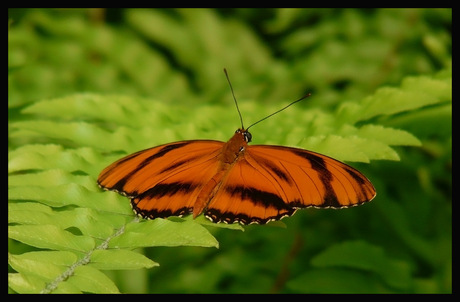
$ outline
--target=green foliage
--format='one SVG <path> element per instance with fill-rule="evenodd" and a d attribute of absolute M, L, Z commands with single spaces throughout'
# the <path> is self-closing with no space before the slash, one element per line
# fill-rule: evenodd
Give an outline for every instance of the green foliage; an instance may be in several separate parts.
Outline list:
<path fill-rule="evenodd" d="M 452 124 L 451 9 L 354 10 L 304 9 L 221 9 L 173 9 L 89 10 L 9 9 L 8 180 L 9 291 L 20 293 L 107 293 L 130 292 L 169 293 L 433 293 L 451 292 L 452 246 L 452 173 Z M 95 183 L 101 169 L 126 154 L 160 144 L 185 139 L 228 139 L 240 124 L 222 68 L 228 69 L 246 127 L 310 91 L 313 96 L 251 128 L 253 143 L 298 146 L 346 161 L 372 164 L 356 164 L 373 182 L 379 195 L 369 205 L 341 211 L 306 210 L 270 226 L 243 226 L 214 224 L 202 217 L 144 220 L 135 217 L 125 196 L 100 190 Z"/>

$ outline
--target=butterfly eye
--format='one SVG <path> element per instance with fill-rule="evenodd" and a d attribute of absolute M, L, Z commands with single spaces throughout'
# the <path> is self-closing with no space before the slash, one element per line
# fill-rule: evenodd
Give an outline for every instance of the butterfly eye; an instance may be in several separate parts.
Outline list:
<path fill-rule="evenodd" d="M 245 141 L 248 143 L 252 141 L 252 134 L 246 131 L 243 135 L 244 135 Z"/>

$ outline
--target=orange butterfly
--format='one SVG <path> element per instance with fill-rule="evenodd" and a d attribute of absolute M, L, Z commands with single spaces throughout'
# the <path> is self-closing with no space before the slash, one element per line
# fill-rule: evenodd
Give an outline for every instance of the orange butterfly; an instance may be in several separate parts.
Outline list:
<path fill-rule="evenodd" d="M 250 127 L 310 95 L 307 95 L 248 127 L 238 129 L 227 143 L 211 140 L 193 140 L 170 143 L 134 153 L 119 160 L 104 169 L 100 174 L 97 181 L 101 188 L 118 192 L 130 198 L 133 211 L 141 217 L 152 219 L 160 217 L 181 216 L 193 213 L 193 219 L 202 213 L 213 222 L 250 224 L 255 223 L 262 224 L 293 215 L 297 209 L 309 207 L 326 208 L 344 208 L 358 205 L 370 201 L 376 196 L 376 191 L 370 181 L 356 169 L 329 157 L 311 151 L 289 147 L 266 145 L 248 145 L 252 136 L 248 131 Z"/>

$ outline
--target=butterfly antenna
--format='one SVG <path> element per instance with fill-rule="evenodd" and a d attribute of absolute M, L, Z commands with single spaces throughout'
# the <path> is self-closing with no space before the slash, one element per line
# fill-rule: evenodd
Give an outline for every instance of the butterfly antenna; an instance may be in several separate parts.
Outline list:
<path fill-rule="evenodd" d="M 304 96 L 297 100 L 291 103 L 275 112 L 269 115 L 254 123 L 249 126 L 246 130 L 262 121 L 269 118 L 270 117 L 286 109 L 292 105 L 312 95 L 310 94 L 312 93 L 308 93 L 304 95 Z"/>
<path fill-rule="evenodd" d="M 224 72 L 225 74 L 230 87 L 233 98 L 239 115 L 241 123 L 242 129 L 244 129 L 242 116 L 240 111 L 238 105 L 234 92 L 233 88 L 231 83 L 226 69 L 224 67 Z"/>

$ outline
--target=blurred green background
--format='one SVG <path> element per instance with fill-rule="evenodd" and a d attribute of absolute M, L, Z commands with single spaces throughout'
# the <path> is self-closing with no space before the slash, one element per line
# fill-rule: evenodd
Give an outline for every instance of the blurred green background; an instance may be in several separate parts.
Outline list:
<path fill-rule="evenodd" d="M 336 110 L 343 102 L 361 100 L 383 86 L 399 86 L 405 77 L 451 72 L 452 56 L 452 9 L 8 9 L 8 123 L 29 119 L 20 111 L 37 101 L 85 92 L 107 95 L 123 95 L 159 100 L 167 106 L 194 108 L 209 104 L 221 105 L 234 115 L 236 128 L 238 123 L 228 86 L 222 70 L 227 67 L 239 102 L 251 101 L 276 110 L 280 104 L 297 99 L 308 91 L 314 96 L 297 105 L 303 108 L 320 108 L 328 113 Z M 288 227 L 247 226 L 244 232 L 215 228 L 208 228 L 219 242 L 220 249 L 191 247 L 165 247 L 145 248 L 145 254 L 161 265 L 152 269 L 106 272 L 122 292 L 173 293 L 369 293 L 448 293 L 452 291 L 452 238 L 451 221 L 452 185 L 451 118 L 435 121 L 435 116 L 427 114 L 431 126 L 440 123 L 439 127 L 425 127 L 402 116 L 386 123 L 413 132 L 422 142 L 422 148 L 397 148 L 401 161 L 372 161 L 370 165 L 357 165 L 374 183 L 378 190 L 378 198 L 366 206 L 340 211 L 304 210 L 283 221 Z M 26 142 L 9 137 L 9 150 L 13 150 Z M 243 114 L 247 124 L 257 118 Z"/>

